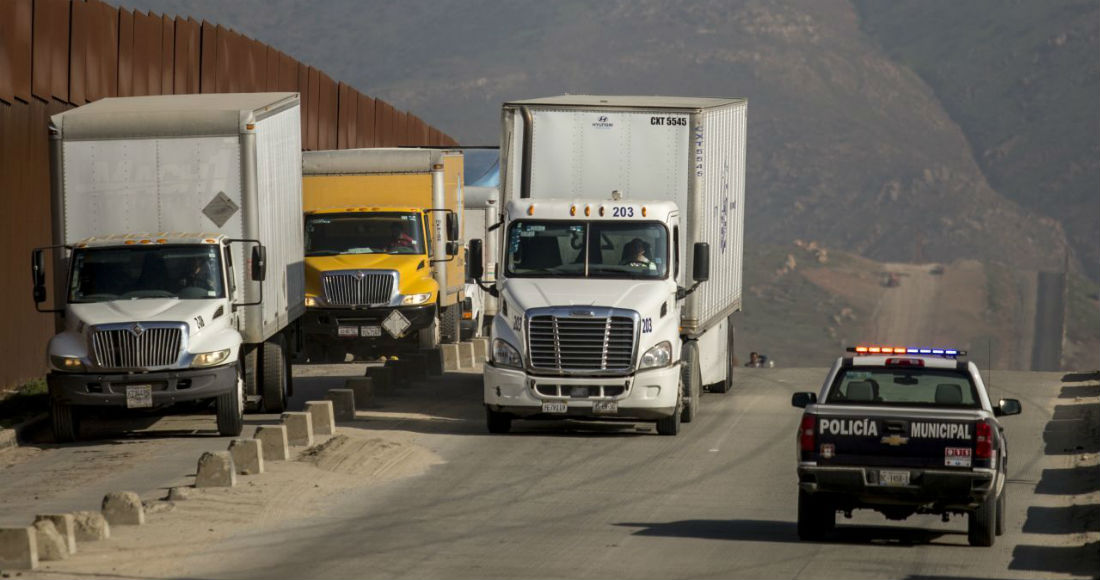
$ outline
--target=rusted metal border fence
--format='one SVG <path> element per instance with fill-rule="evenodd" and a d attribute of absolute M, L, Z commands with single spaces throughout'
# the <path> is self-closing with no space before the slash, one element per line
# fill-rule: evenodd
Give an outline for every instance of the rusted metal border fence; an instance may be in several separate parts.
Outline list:
<path fill-rule="evenodd" d="M 393 146 L 457 146 L 451 137 L 381 100 L 369 96 L 273 48 L 224 27 L 204 21 L 120 9 L 96 0 L 0 0 L 0 357 L 0 389 L 43 375 L 45 344 L 52 332 L 52 318 L 35 312 L 30 291 L 29 258 L 31 248 L 51 242 L 47 126 L 49 115 L 105 97 L 195 93 L 291 91 L 301 93 L 303 147 L 309 150 Z"/>

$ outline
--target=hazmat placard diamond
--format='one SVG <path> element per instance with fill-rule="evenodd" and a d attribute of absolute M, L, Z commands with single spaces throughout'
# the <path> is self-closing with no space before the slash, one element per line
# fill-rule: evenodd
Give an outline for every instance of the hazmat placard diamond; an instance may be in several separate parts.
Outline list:
<path fill-rule="evenodd" d="M 401 338 L 409 327 L 410 323 L 406 317 L 398 310 L 393 310 L 382 323 L 382 327 L 394 338 Z"/>

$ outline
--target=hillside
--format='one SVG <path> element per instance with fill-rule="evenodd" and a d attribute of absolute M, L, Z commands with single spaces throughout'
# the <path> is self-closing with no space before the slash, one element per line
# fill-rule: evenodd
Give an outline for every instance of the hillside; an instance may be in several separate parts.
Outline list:
<path fill-rule="evenodd" d="M 1094 0 L 1057 0 L 1034 2 L 923 0 L 880 1 L 856 0 L 863 28 L 892 58 L 914 70 L 931 87 L 951 118 L 958 123 L 971 144 L 976 162 L 998 192 L 1037 213 L 1062 221 L 1076 254 L 1093 280 L 1100 279 L 1100 106 L 1100 52 L 1100 4 Z"/>

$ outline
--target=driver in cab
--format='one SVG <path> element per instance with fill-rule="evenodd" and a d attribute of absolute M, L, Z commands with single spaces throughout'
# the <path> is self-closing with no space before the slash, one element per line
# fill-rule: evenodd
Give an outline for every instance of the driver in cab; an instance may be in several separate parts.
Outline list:
<path fill-rule="evenodd" d="M 624 246 L 622 265 L 642 269 L 649 271 L 656 271 L 658 266 L 646 256 L 646 245 L 644 241 L 639 238 L 634 238 Z"/>
<path fill-rule="evenodd" d="M 386 252 L 397 252 L 404 248 L 413 248 L 415 245 L 415 240 L 405 232 L 403 225 L 399 222 L 393 222 L 390 227 L 391 239 L 389 243 L 386 247 Z"/>

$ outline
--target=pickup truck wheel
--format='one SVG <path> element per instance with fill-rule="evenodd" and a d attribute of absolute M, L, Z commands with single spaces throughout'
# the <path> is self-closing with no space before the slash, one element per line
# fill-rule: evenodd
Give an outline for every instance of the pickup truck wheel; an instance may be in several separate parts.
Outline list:
<path fill-rule="evenodd" d="M 238 378 L 234 389 L 217 397 L 215 403 L 217 428 L 220 436 L 239 436 L 243 429 L 244 392 L 243 385 L 243 370 L 239 365 L 238 370 Z"/>
<path fill-rule="evenodd" d="M 486 405 L 486 413 L 487 427 L 489 432 L 495 434 L 505 434 L 511 431 L 512 417 L 504 413 L 494 411 Z"/>
<path fill-rule="evenodd" d="M 701 374 L 699 361 L 698 346 L 696 342 L 688 342 L 683 345 L 681 355 L 681 383 L 684 387 L 683 398 L 683 408 L 680 419 L 684 423 L 691 423 L 697 414 L 701 401 Z"/>
<path fill-rule="evenodd" d="M 285 343 L 281 335 L 264 342 L 262 346 L 262 369 L 261 380 L 263 408 L 266 413 L 283 413 L 286 409 L 286 399 L 289 388 L 289 365 L 285 355 L 286 349 Z"/>
<path fill-rule="evenodd" d="M 996 530 L 995 532 L 997 536 L 1002 536 L 1005 531 L 1006 524 L 1005 520 L 1006 508 L 1007 483 L 1002 485 L 1001 493 L 998 495 L 996 513 Z"/>
<path fill-rule="evenodd" d="M 49 411 L 51 422 L 51 427 L 55 442 L 60 443 L 72 442 L 77 440 L 79 435 L 79 426 L 76 412 L 72 406 L 56 402 L 51 400 Z"/>
<path fill-rule="evenodd" d="M 798 499 L 798 514 L 797 529 L 800 540 L 820 540 L 835 528 L 836 512 L 831 505 L 822 502 L 800 488 Z"/>
<path fill-rule="evenodd" d="M 656 425 L 657 431 L 659 435 L 668 436 L 676 436 L 680 431 L 682 413 L 683 415 L 682 406 L 683 404 L 681 399 L 680 403 L 681 409 L 677 409 L 671 416 L 657 420 Z"/>
<path fill-rule="evenodd" d="M 987 497 L 978 508 L 969 514 L 968 523 L 968 541 L 971 546 L 992 546 L 995 540 L 998 500 L 993 497 Z"/>

